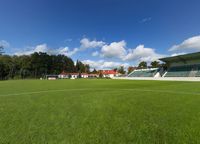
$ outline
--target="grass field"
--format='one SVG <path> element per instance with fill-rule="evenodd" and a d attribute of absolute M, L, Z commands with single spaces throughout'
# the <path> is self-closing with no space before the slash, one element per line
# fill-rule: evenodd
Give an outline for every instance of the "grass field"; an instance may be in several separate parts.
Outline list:
<path fill-rule="evenodd" d="M 140 81 L 118 80 L 81 80 L 68 80 L 46 81 L 35 80 L 1 81 L 0 84 L 0 143 L 3 144 L 77 144 L 94 144 L 99 143 L 106 144 L 110 143 L 117 144 L 131 143 L 148 144 L 185 144 L 200 143 L 200 82 L 178 82 L 156 81 Z"/>

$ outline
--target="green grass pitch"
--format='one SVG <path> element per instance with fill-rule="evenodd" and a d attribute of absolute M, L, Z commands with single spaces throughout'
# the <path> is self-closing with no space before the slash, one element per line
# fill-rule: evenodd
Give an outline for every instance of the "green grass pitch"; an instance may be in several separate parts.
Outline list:
<path fill-rule="evenodd" d="M 185 144 L 200 143 L 200 82 L 194 82 L 145 81 L 115 80 L 87 80 L 82 79 L 78 80 L 58 80 L 54 81 L 40 80 L 23 80 L 0 81 L 0 143 L 3 144 L 94 144 L 98 143 L 105 144 L 111 143 L 116 144 L 139 144 Z"/>

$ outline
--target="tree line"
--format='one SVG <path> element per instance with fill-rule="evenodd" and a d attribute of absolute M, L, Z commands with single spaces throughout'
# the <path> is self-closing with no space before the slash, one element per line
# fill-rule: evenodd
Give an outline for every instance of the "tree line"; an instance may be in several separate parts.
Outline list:
<path fill-rule="evenodd" d="M 0 78 L 1 80 L 10 79 L 16 79 L 35 78 L 39 78 L 49 74 L 55 74 L 55 75 L 59 74 L 63 71 L 68 72 L 77 72 L 81 73 L 85 72 L 89 73 L 90 67 L 91 66 L 83 64 L 81 61 L 77 60 L 76 65 L 71 58 L 63 55 L 49 55 L 46 53 L 38 52 L 40 53 L 35 52 L 34 54 L 28 55 L 17 56 L 3 55 L 0 52 Z"/>
<path fill-rule="evenodd" d="M 167 69 L 168 65 L 167 67 L 167 64 L 163 63 L 161 63 L 158 61 L 152 61 L 149 66 L 148 63 L 144 61 L 141 61 L 138 65 L 137 67 L 131 67 L 133 66 L 128 67 L 127 71 L 128 70 L 127 74 L 128 73 L 129 74 L 130 73 L 134 70 L 136 69 L 140 69 L 153 68 L 157 68 L 161 67 L 165 69 Z"/>
<path fill-rule="evenodd" d="M 80 61 L 78 59 L 74 65 L 74 61 L 70 58 L 64 55 L 49 55 L 46 53 L 39 52 L 39 53 L 36 52 L 30 55 L 14 56 L 7 55 L 3 55 L 3 46 L 0 46 L 0 80 L 11 79 L 19 79 L 32 78 L 36 78 L 45 77 L 45 75 L 52 74 L 58 75 L 59 74 L 63 71 L 69 73 L 74 73 L 72 72 L 81 73 L 91 73 L 96 74 L 100 73 L 95 69 L 91 72 L 90 71 L 90 67 L 88 64 L 84 64 Z M 159 67 L 163 67 L 164 65 L 159 63 L 158 61 L 153 61 L 150 66 L 148 66 L 146 61 L 141 61 L 137 67 L 131 67 L 133 66 L 128 67 L 127 72 L 128 74 L 132 72 L 133 70 L 137 69 L 148 68 L 148 67 L 154 68 Z M 114 70 L 122 74 L 126 74 L 126 69 L 122 66 L 118 67 L 120 68 L 115 68 Z"/>
<path fill-rule="evenodd" d="M 157 68 L 161 67 L 166 68 L 167 67 L 165 63 L 164 65 L 162 62 L 162 64 L 158 61 L 152 61 L 149 66 L 148 63 L 144 61 L 142 61 L 137 65 L 139 66 L 133 67 L 135 66 L 130 66 L 127 68 L 127 72 L 124 67 L 125 66 L 121 66 L 118 68 L 113 69 L 113 70 L 119 72 L 117 73 L 126 74 L 126 73 L 129 74 L 136 69 L 140 69 L 153 68 Z"/>

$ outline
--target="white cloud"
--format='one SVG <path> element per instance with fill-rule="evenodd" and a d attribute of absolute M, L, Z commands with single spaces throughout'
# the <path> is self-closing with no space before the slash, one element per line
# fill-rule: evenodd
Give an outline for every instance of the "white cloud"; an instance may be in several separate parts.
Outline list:
<path fill-rule="evenodd" d="M 64 48 L 54 49 L 56 50 L 51 50 L 49 54 L 60 54 L 67 55 L 69 50 L 69 48 L 67 47 L 62 47 Z"/>
<path fill-rule="evenodd" d="M 29 55 L 35 52 L 44 52 L 49 54 L 53 54 L 58 55 L 56 54 L 61 54 L 69 56 L 71 56 L 75 54 L 79 51 L 84 50 L 88 48 L 94 48 L 101 47 L 106 43 L 102 41 L 97 41 L 95 40 L 91 41 L 87 38 L 83 38 L 82 40 L 81 38 L 80 44 L 81 44 L 79 48 L 74 48 L 73 50 L 69 50 L 69 48 L 67 47 L 63 47 L 55 49 L 52 49 L 47 46 L 47 44 L 44 44 L 38 45 L 34 47 L 29 47 L 28 50 L 20 51 L 21 52 L 16 52 L 15 55 Z M 1 42 L 5 45 L 6 44 L 8 44 L 4 41 L 0 41 Z M 98 56 L 98 52 L 94 53 L 92 54 Z"/>
<path fill-rule="evenodd" d="M 2 47 L 7 48 L 11 45 L 6 41 L 4 40 L 0 40 L 0 46 L 4 46 Z"/>
<path fill-rule="evenodd" d="M 101 41 L 97 41 L 95 40 L 91 41 L 87 38 L 83 38 L 83 40 L 82 38 L 80 42 L 81 44 L 80 49 L 84 49 L 82 50 L 89 48 L 94 48 L 101 47 L 106 44 L 104 43 L 106 42 Z"/>
<path fill-rule="evenodd" d="M 198 50 L 199 52 L 200 48 L 200 34 L 199 36 L 195 36 L 187 39 L 185 40 L 181 43 L 177 45 L 172 46 L 169 50 L 170 51 L 186 50 Z"/>
<path fill-rule="evenodd" d="M 47 48 L 47 44 L 42 44 L 38 45 L 34 47 L 29 47 L 28 49 L 30 50 L 19 51 L 21 52 L 16 52 L 15 55 L 29 55 L 35 52 L 44 52 L 48 53 L 49 51 L 48 46 Z"/>
<path fill-rule="evenodd" d="M 180 53 L 175 53 L 171 54 L 171 56 L 175 56 L 187 54 L 183 52 Z"/>
<path fill-rule="evenodd" d="M 78 48 L 75 48 L 71 51 L 67 50 L 69 51 L 65 54 L 68 56 L 71 56 L 77 53 L 79 50 Z"/>
<path fill-rule="evenodd" d="M 99 55 L 99 53 L 100 52 L 96 51 L 92 53 L 92 57 L 93 55 L 94 57 Z"/>
<path fill-rule="evenodd" d="M 164 57 L 164 55 L 156 53 L 154 49 L 150 48 L 145 48 L 144 45 L 139 45 L 134 49 L 129 49 L 129 51 L 127 55 L 122 59 L 125 60 L 129 60 L 127 61 L 135 60 L 144 61 L 148 61 L 146 62 L 157 60 L 162 57 Z"/>
<path fill-rule="evenodd" d="M 54 49 L 50 49 L 47 53 L 51 55 L 53 54 L 54 55 L 58 55 L 59 54 L 63 55 L 70 56 L 74 55 L 78 50 L 77 48 L 74 48 L 71 52 L 68 47 L 60 47 L 62 48 Z"/>
<path fill-rule="evenodd" d="M 152 20 L 152 18 L 151 17 L 147 17 L 145 18 L 140 21 L 141 23 L 145 23 Z"/>
<path fill-rule="evenodd" d="M 37 45 L 34 50 L 34 52 L 48 52 L 49 50 L 46 44 L 40 44 L 42 45 Z"/>
<path fill-rule="evenodd" d="M 126 68 L 130 65 L 127 63 L 116 62 L 110 61 L 98 60 L 100 61 L 86 60 L 81 61 L 85 64 L 89 64 L 91 68 L 102 69 L 109 69 L 118 68 L 120 66 L 124 66 Z"/>
<path fill-rule="evenodd" d="M 23 51 L 17 52 L 16 51 L 15 55 L 29 55 L 35 52 L 44 52 L 49 54 L 53 54 L 58 55 L 56 54 L 61 54 L 69 56 L 71 56 L 75 54 L 80 51 L 84 50 L 88 48 L 94 48 L 101 47 L 106 43 L 102 41 L 97 41 L 95 40 L 91 41 L 87 38 L 82 38 L 84 39 L 81 39 L 80 43 L 80 47 L 78 48 L 74 48 L 73 50 L 69 50 L 69 48 L 67 47 L 63 47 L 55 49 L 52 49 L 47 46 L 47 44 L 44 44 L 38 45 L 34 47 L 28 47 L 28 51 L 27 49 Z M 97 55 L 97 52 L 93 54 L 93 55 Z M 71 39 L 67 40 L 70 41 L 71 41 Z"/>
<path fill-rule="evenodd" d="M 101 50 L 102 55 L 101 53 L 101 55 L 104 57 L 110 58 L 114 57 L 118 58 L 122 58 L 124 57 L 126 53 L 126 48 L 125 50 L 126 44 L 127 43 L 123 40 L 124 41 L 117 42 L 113 42 L 109 45 L 104 45 Z"/>
<path fill-rule="evenodd" d="M 39 45 L 38 45 L 34 47 L 29 47 L 28 49 L 30 50 L 19 51 L 21 52 L 16 52 L 15 55 L 29 55 L 35 52 L 41 52 L 46 53 L 50 55 L 56 55 L 60 54 L 68 56 L 72 56 L 74 54 L 78 51 L 78 48 L 74 48 L 71 52 L 68 47 L 63 47 L 55 49 L 52 49 L 47 46 L 47 44 L 41 44 Z"/>
<path fill-rule="evenodd" d="M 69 38 L 67 39 L 65 39 L 64 42 L 72 42 L 73 39 Z"/>
<path fill-rule="evenodd" d="M 146 62 L 157 60 L 160 58 L 166 56 L 161 54 L 156 53 L 154 49 L 150 48 L 143 47 L 145 46 L 143 45 L 138 45 L 136 48 L 132 49 L 126 49 L 126 43 L 123 39 L 123 41 L 117 42 L 112 42 L 112 43 L 108 45 L 104 45 L 101 50 L 101 54 L 100 55 L 107 58 L 117 58 L 124 61 L 148 61 Z"/>
<path fill-rule="evenodd" d="M 85 50 L 89 48 L 94 48 L 101 47 L 106 43 L 102 41 L 97 41 L 95 40 L 91 41 L 87 38 L 84 38 L 80 40 L 80 46 L 79 48 L 75 48 L 71 51 L 70 52 L 68 46 L 67 48 L 62 50 L 61 48 L 60 51 L 65 51 L 61 54 L 64 54 L 68 56 L 71 56 L 77 53 L 77 52 Z M 96 52 L 95 52 L 91 55 L 96 56 L 98 55 L 98 54 L 97 50 Z"/>
<path fill-rule="evenodd" d="M 53 54 L 55 55 L 62 54 L 70 57 L 78 52 L 85 50 L 81 48 L 101 47 L 100 51 L 94 51 L 91 56 L 98 56 L 106 58 L 112 58 L 117 59 L 120 61 L 131 61 L 135 62 L 142 61 L 148 61 L 146 62 L 152 61 L 165 56 L 165 55 L 160 54 L 155 52 L 155 50 L 151 48 L 147 48 L 143 46 L 145 45 L 140 45 L 133 49 L 127 49 L 126 47 L 126 43 L 124 40 L 117 42 L 113 42 L 109 44 L 105 44 L 104 42 L 100 41 L 90 41 L 86 38 L 85 38 L 81 40 L 81 44 L 79 48 L 70 49 L 67 47 L 62 47 L 53 49 L 48 47 L 47 44 L 41 44 L 34 47 L 30 47 L 24 51 L 16 52 L 15 55 L 29 55 L 35 52 L 43 52 L 47 53 L 51 55 Z M 97 61 L 97 65 L 98 63 L 100 65 L 95 67 L 108 67 L 106 68 L 115 67 L 120 65 L 123 63 L 108 61 Z M 91 61 L 92 65 L 96 65 L 95 64 L 94 60 L 93 63 Z"/>

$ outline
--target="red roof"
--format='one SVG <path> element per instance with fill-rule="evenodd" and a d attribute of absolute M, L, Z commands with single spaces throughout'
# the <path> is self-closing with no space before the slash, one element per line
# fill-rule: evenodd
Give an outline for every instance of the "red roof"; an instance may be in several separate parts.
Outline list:
<path fill-rule="evenodd" d="M 118 73 L 114 70 L 102 70 L 102 74 L 106 74 L 104 75 L 111 74 L 116 74 Z"/>
<path fill-rule="evenodd" d="M 79 73 L 67 73 L 63 71 L 63 72 L 59 74 L 61 75 L 79 75 Z M 89 75 L 86 73 L 81 73 L 81 75 Z"/>
<path fill-rule="evenodd" d="M 59 74 L 62 75 L 67 75 L 67 73 L 63 71 Z"/>
<path fill-rule="evenodd" d="M 81 73 L 81 75 L 89 75 L 86 73 Z"/>

